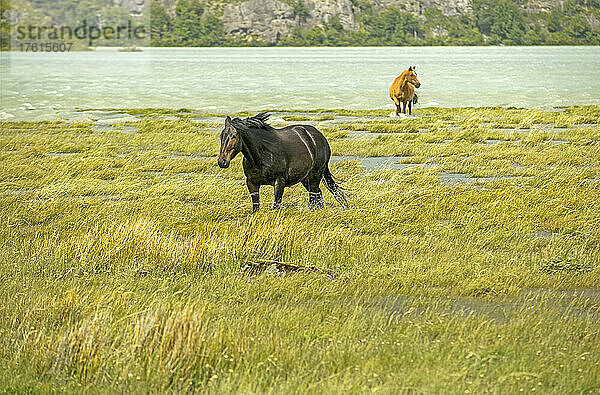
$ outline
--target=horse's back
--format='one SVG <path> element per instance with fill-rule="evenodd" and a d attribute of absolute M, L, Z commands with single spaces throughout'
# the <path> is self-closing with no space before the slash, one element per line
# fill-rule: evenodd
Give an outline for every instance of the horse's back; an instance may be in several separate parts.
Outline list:
<path fill-rule="evenodd" d="M 411 101 L 413 97 L 414 93 L 414 88 L 411 83 L 406 83 L 404 89 L 401 88 L 402 80 L 402 74 L 396 78 L 392 84 L 389 89 L 389 96 L 394 102 L 399 101 Z"/>
<path fill-rule="evenodd" d="M 329 145 L 324 135 L 315 127 L 311 125 L 295 125 L 304 128 L 314 139 L 319 141 L 329 147 Z"/>
<path fill-rule="evenodd" d="M 300 138 L 306 134 L 308 138 L 316 144 L 320 143 L 328 145 L 328 143 L 324 135 L 315 127 L 311 125 L 293 125 L 277 130 L 282 136 L 289 137 L 293 138 L 298 137 Z"/>
<path fill-rule="evenodd" d="M 322 133 L 315 127 L 311 125 L 293 125 L 279 130 L 281 134 L 287 143 L 285 148 L 287 152 L 290 160 L 297 160 L 305 156 L 310 157 L 312 163 L 315 168 L 323 168 L 329 160 L 331 151 L 328 141 Z"/>

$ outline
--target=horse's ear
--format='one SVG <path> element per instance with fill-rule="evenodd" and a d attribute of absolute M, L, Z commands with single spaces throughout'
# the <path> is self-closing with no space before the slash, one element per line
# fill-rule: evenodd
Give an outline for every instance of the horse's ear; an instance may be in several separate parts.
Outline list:
<path fill-rule="evenodd" d="M 411 66 L 409 66 L 408 71 L 412 71 L 413 69 L 413 67 Z"/>
<path fill-rule="evenodd" d="M 412 66 L 412 67 L 413 72 L 416 68 L 416 66 Z"/>
<path fill-rule="evenodd" d="M 227 116 L 225 120 L 225 126 L 229 126 L 231 121 L 231 120 L 230 116 Z"/>

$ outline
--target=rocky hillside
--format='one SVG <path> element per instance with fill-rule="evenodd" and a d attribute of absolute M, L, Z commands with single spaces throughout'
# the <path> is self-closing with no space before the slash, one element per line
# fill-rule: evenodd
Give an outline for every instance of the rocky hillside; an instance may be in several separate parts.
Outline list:
<path fill-rule="evenodd" d="M 569 44 L 600 44 L 600 5 L 599 1 L 576 0 L 353 0 L 208 0 L 203 2 L 204 13 L 217 17 L 220 22 L 216 27 L 224 38 L 219 42 L 211 43 L 206 40 L 196 41 L 196 45 L 467 45 L 506 44 L 510 45 Z M 190 4 L 199 0 L 157 0 L 172 22 L 186 14 Z M 155 45 L 177 45 L 177 43 L 158 40 Z M 169 27 L 177 31 L 176 22 Z"/>
<path fill-rule="evenodd" d="M 600 0 L 317 0 L 151 0 L 149 8 L 146 0 L 89 0 L 77 2 L 62 0 L 41 3 L 37 0 L 23 0 L 12 3 L 2 0 L 4 9 L 8 4 L 14 7 L 2 13 L 1 30 L 7 32 L 15 14 L 24 18 L 22 22 L 75 26 L 84 18 L 91 25 L 120 26 L 129 20 L 151 25 L 151 43 L 155 46 L 261 46 L 274 45 L 297 46 L 466 45 L 600 45 Z M 94 45 L 123 45 L 119 42 L 98 39 Z M 3 33 L 2 47 L 6 47 Z"/>
<path fill-rule="evenodd" d="M 423 16 L 426 9 L 436 9 L 446 16 L 456 16 L 472 12 L 469 0 L 455 0 L 451 1 L 429 0 L 416 1 L 412 0 L 373 0 L 361 5 L 359 1 L 345 0 L 304 0 L 296 2 L 277 0 L 249 0 L 239 3 L 229 4 L 224 7 L 222 21 L 227 35 L 240 36 L 254 36 L 259 37 L 269 43 L 277 42 L 281 38 L 290 35 L 295 28 L 309 29 L 317 26 L 330 24 L 334 18 L 338 19 L 342 28 L 347 31 L 356 31 L 360 29 L 359 19 L 364 8 L 371 8 L 378 11 L 391 7 L 406 11 L 416 16 Z"/>

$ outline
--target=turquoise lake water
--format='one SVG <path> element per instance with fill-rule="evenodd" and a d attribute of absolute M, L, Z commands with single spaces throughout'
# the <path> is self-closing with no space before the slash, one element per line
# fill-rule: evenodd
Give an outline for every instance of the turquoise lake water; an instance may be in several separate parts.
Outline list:
<path fill-rule="evenodd" d="M 2 53 L 1 72 L 1 101 L 0 118 L 29 120 L 67 118 L 77 118 L 76 108 L 152 107 L 191 108 L 220 113 L 275 108 L 309 109 L 314 108 L 341 108 L 356 109 L 395 108 L 386 93 L 393 79 L 410 65 L 415 65 L 421 84 L 418 107 L 433 106 L 514 106 L 544 108 L 576 104 L 600 104 L 600 47 L 369 47 L 365 48 L 145 48 L 143 52 L 118 52 L 114 49 L 100 48 L 92 52 L 56 53 Z"/>

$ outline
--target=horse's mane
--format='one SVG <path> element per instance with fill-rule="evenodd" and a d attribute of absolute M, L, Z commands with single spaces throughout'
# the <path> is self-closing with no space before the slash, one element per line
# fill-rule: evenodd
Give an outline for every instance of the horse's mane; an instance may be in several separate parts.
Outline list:
<path fill-rule="evenodd" d="M 231 123 L 236 129 L 247 130 L 251 128 L 266 130 L 272 130 L 272 128 L 267 122 L 270 115 L 264 111 L 253 116 L 244 119 L 236 118 L 231 119 Z"/>
<path fill-rule="evenodd" d="M 269 115 L 265 111 L 244 119 L 236 118 L 231 119 L 230 124 L 236 129 L 242 132 L 243 140 L 246 145 L 255 147 L 255 149 L 262 153 L 269 152 L 276 152 L 281 149 L 280 142 L 276 129 L 270 126 L 267 122 Z"/>
<path fill-rule="evenodd" d="M 401 82 L 406 80 L 408 75 L 409 75 L 410 70 L 406 69 L 408 70 L 405 70 L 401 73 L 399 77 Z"/>

